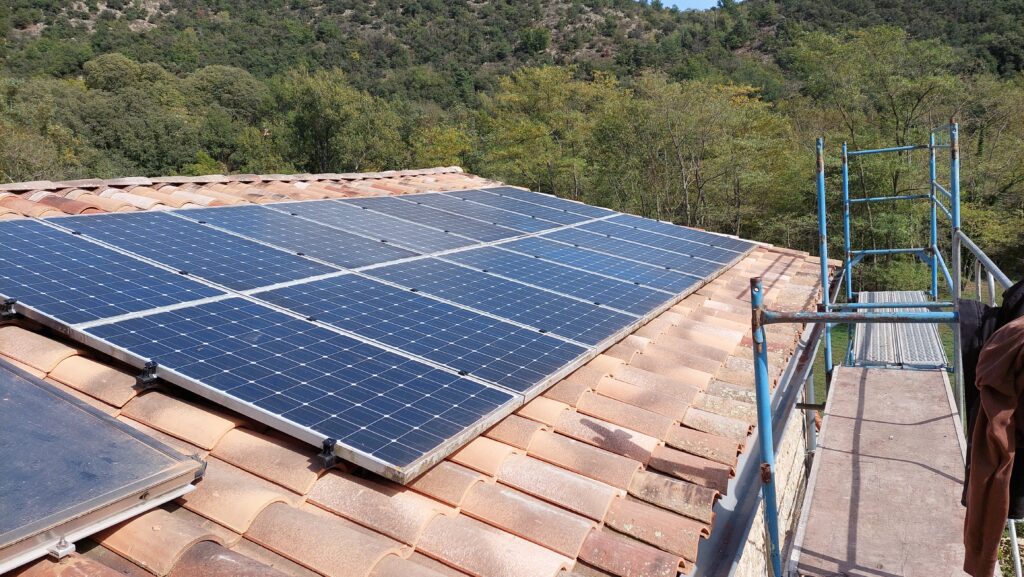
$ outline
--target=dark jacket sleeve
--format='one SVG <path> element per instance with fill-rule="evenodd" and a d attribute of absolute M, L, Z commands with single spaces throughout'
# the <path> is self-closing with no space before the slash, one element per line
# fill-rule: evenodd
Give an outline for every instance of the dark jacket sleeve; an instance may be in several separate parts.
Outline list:
<path fill-rule="evenodd" d="M 1009 505 L 1009 486 L 1014 459 L 1017 419 L 1024 419 L 1024 415 L 1017 415 L 1019 398 L 1024 389 L 1024 317 L 1008 324 L 994 334 L 981 352 L 977 369 L 977 384 L 980 396 L 979 415 L 974 427 L 971 459 L 972 467 L 967 493 L 967 510 L 964 536 L 966 551 L 964 570 L 975 577 L 992 577 L 996 565 L 998 545 L 1006 522 Z"/>

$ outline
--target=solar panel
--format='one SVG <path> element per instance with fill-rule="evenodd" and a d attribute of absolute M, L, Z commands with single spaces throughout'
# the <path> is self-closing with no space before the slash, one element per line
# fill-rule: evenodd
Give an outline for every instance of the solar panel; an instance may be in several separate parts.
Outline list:
<path fill-rule="evenodd" d="M 477 203 L 543 219 L 563 224 L 574 224 L 588 220 L 592 217 L 571 212 L 565 210 L 532 203 L 506 196 L 478 190 L 468 190 L 464 191 L 455 191 L 444 194 Z"/>
<path fill-rule="evenodd" d="M 315 318 L 320 321 L 449 367 L 461 374 L 469 374 L 520 393 L 531 391 L 561 369 L 587 352 L 586 348 L 443 302 L 356 275 L 345 275 L 254 294 L 255 297 Z"/>
<path fill-rule="evenodd" d="M 336 202 L 362 207 L 417 223 L 448 231 L 484 242 L 495 241 L 520 235 L 519 231 L 430 208 L 412 201 L 403 200 L 398 197 L 371 197 L 342 200 Z"/>
<path fill-rule="evenodd" d="M 417 253 L 375 240 L 352 234 L 256 205 L 184 210 L 175 213 L 191 219 L 210 224 L 253 239 L 325 261 L 341 267 L 354 268 L 415 256 Z"/>
<path fill-rule="evenodd" d="M 725 264 L 734 260 L 739 253 L 728 249 L 710 246 L 699 242 L 672 237 L 604 221 L 598 221 L 581 225 L 579 229 L 655 248 L 663 249 L 680 254 L 714 262 L 720 264 Z"/>
<path fill-rule="evenodd" d="M 548 262 L 535 258 L 495 247 L 482 247 L 447 255 L 445 259 L 518 281 L 604 305 L 638 315 L 643 315 L 669 300 L 672 295 L 627 282 L 617 280 Z"/>
<path fill-rule="evenodd" d="M 604 235 L 575 228 L 566 228 L 543 234 L 541 238 L 555 240 L 588 249 L 640 262 L 654 265 L 703 278 L 713 274 L 721 268 L 719 264 L 668 251 L 615 238 L 610 238 Z"/>
<path fill-rule="evenodd" d="M 549 261 L 605 275 L 657 289 L 679 294 L 698 283 L 698 277 L 652 265 L 622 258 L 538 237 L 528 237 L 501 244 L 502 248 Z"/>
<path fill-rule="evenodd" d="M 746 251 L 753 247 L 753 243 L 739 239 L 696 229 L 679 226 L 669 223 L 645 218 L 628 214 L 621 214 L 609 219 L 609 222 L 633 227 L 673 237 L 702 242 L 709 245 L 721 247 L 740 252 Z"/>
<path fill-rule="evenodd" d="M 161 212 L 139 212 L 57 218 L 51 222 L 122 249 L 229 288 L 235 290 L 245 290 L 335 272 L 335 269 L 304 258 Z"/>
<path fill-rule="evenodd" d="M 424 364 L 242 298 L 237 297 L 92 327 L 85 331 L 142 359 L 158 362 L 162 375 L 258 420 L 272 424 L 312 443 L 333 438 L 337 443 L 335 450 L 358 464 L 405 483 L 435 453 L 456 440 L 463 441 L 522 400 L 518 396 Z"/>
<path fill-rule="evenodd" d="M 548 194 L 538 193 L 508 186 L 479 189 L 484 192 L 499 195 L 572 213 L 592 218 L 598 218 L 612 216 L 619 213 L 608 209 L 571 201 Z"/>
<path fill-rule="evenodd" d="M 0 223 L 0 293 L 61 322 L 70 325 L 221 295 L 220 291 L 180 275 L 143 262 L 34 220 L 13 220 Z"/>
<path fill-rule="evenodd" d="M 477 244 L 478 241 L 365 209 L 353 205 L 327 200 L 271 204 L 267 208 L 282 211 L 397 246 L 422 253 L 433 253 Z"/>
<path fill-rule="evenodd" d="M 536 232 L 559 227 L 559 222 L 540 219 L 532 216 L 464 200 L 459 197 L 436 194 L 418 194 L 407 198 L 429 207 L 472 218 L 524 232 Z"/>
<path fill-rule="evenodd" d="M 469 307 L 586 344 L 595 345 L 636 322 L 637 317 L 498 277 L 458 265 L 431 258 L 393 264 L 369 270 L 367 274 Z"/>

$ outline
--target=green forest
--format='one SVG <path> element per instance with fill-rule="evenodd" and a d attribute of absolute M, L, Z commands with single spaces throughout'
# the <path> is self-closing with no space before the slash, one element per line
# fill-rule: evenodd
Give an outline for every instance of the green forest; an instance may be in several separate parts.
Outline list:
<path fill-rule="evenodd" d="M 929 131 L 955 117 L 961 125 L 965 230 L 1013 277 L 1024 271 L 1024 3 L 1011 0 L 721 0 L 716 10 L 684 11 L 632 0 L 411 0 L 259 0 L 241 3 L 224 0 L 7 0 L 0 8 L 0 181 L 176 174 L 342 172 L 456 165 L 481 176 L 656 218 L 817 252 L 814 187 L 814 140 L 822 135 L 827 141 L 832 254 L 839 255 L 839 143 L 855 148 L 926 143 Z M 905 203 L 854 209 L 854 240 L 860 247 L 921 246 L 927 242 L 927 203 Z M 852 162 L 853 197 L 927 192 L 927 150 Z M 923 281 L 921 266 L 892 257 L 866 266 L 859 288 Z"/>

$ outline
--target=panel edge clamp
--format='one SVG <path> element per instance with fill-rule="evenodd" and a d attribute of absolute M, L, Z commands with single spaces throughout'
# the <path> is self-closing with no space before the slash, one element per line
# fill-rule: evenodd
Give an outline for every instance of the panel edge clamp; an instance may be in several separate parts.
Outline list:
<path fill-rule="evenodd" d="M 76 547 L 74 543 L 67 541 L 66 537 L 62 535 L 56 543 L 51 547 L 47 549 L 47 552 L 53 559 L 58 560 L 62 559 L 67 556 L 76 551 Z"/>
<path fill-rule="evenodd" d="M 135 389 L 139 389 L 140 392 L 153 388 L 158 378 L 156 372 L 159 364 L 155 361 L 147 361 L 144 366 L 142 372 L 136 375 Z"/>
<path fill-rule="evenodd" d="M 332 438 L 327 438 L 323 440 L 321 452 L 317 456 L 317 460 L 320 466 L 324 469 L 329 469 L 337 465 L 340 460 L 335 452 L 336 440 Z"/>
<path fill-rule="evenodd" d="M 5 321 L 10 320 L 16 317 L 18 313 L 15 311 L 14 306 L 18 301 L 14 298 L 7 298 L 0 305 L 0 320 Z"/>

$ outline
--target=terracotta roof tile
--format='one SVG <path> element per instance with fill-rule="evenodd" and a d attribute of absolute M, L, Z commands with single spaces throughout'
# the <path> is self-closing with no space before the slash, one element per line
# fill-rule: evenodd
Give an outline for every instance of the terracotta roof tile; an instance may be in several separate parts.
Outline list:
<path fill-rule="evenodd" d="M 712 413 L 692 406 L 687 412 L 682 422 L 685 426 L 712 434 L 731 439 L 744 444 L 751 429 L 750 424 L 745 421 Z"/>
<path fill-rule="evenodd" d="M 530 446 L 529 455 L 620 489 L 628 489 L 634 473 L 642 467 L 639 462 L 549 431 L 543 431 L 536 435 Z"/>
<path fill-rule="evenodd" d="M 646 388 L 622 381 L 612 377 L 605 377 L 599 382 L 596 392 L 602 395 L 658 414 L 668 418 L 672 421 L 677 421 L 681 419 L 690 405 L 690 400 L 654 389 Z"/>
<path fill-rule="evenodd" d="M 719 495 L 716 490 L 675 479 L 650 471 L 641 471 L 636 474 L 629 489 L 629 494 L 647 502 L 678 513 L 710 524 L 713 520 L 712 508 Z"/>
<path fill-rule="evenodd" d="M 665 440 L 668 445 L 679 450 L 730 466 L 735 466 L 740 449 L 740 445 L 732 440 L 681 426 L 677 426 L 670 431 Z"/>
<path fill-rule="evenodd" d="M 133 206 L 138 209 L 147 210 L 152 210 L 157 209 L 161 204 L 159 200 L 143 195 L 132 194 L 116 188 L 110 188 L 97 191 L 96 195 L 102 198 L 106 198 Z"/>
<path fill-rule="evenodd" d="M 7 194 L 7 195 L 0 197 L 0 206 L 24 215 L 40 218 L 44 218 L 54 216 L 59 216 L 65 213 L 51 206 L 34 202 L 19 196 Z"/>
<path fill-rule="evenodd" d="M 592 532 L 581 549 L 580 560 L 623 577 L 675 577 L 683 561 L 680 557 L 654 548 L 634 540 L 616 535 L 606 529 Z"/>
<path fill-rule="evenodd" d="M 624 366 L 612 373 L 615 379 L 649 390 L 679 398 L 681 402 L 691 403 L 696 394 L 706 385 L 702 382 L 703 378 L 699 379 L 682 380 L 631 366 Z"/>
<path fill-rule="evenodd" d="M 516 414 L 553 427 L 558 421 L 561 415 L 570 409 L 569 405 L 542 396 L 534 399 L 519 409 Z"/>
<path fill-rule="evenodd" d="M 626 337 L 605 351 L 603 354 L 616 358 L 628 363 L 637 354 L 641 353 L 652 341 L 650 339 L 631 334 Z"/>
<path fill-rule="evenodd" d="M 66 197 L 97 207 L 107 212 L 124 212 L 137 210 L 135 206 L 129 203 L 119 200 L 107 197 L 102 197 L 93 193 L 81 190 L 74 190 L 65 193 Z"/>
<path fill-rule="evenodd" d="M 95 542 L 92 537 L 76 543 L 76 550 L 83 556 L 89 559 L 103 564 L 115 570 L 119 575 L 130 577 L 152 577 L 153 573 L 149 572 L 138 565 L 105 547 Z"/>
<path fill-rule="evenodd" d="M 574 411 L 564 413 L 555 427 L 556 431 L 565 435 L 604 449 L 608 451 L 634 459 L 645 464 L 649 459 L 652 451 L 659 443 L 658 439 L 643 434 L 596 418 L 580 414 Z"/>
<path fill-rule="evenodd" d="M 168 577 L 234 577 L 242 575 L 249 577 L 287 577 L 287 574 L 258 562 L 247 556 L 230 550 L 210 541 L 204 541 L 194 545 L 182 554 L 173 569 L 169 572 Z"/>
<path fill-rule="evenodd" d="M 476 472 L 449 461 L 443 461 L 407 485 L 410 488 L 438 500 L 453 506 L 459 506 L 470 489 L 476 484 L 483 481 L 485 477 Z"/>
<path fill-rule="evenodd" d="M 603 420 L 630 428 L 657 439 L 662 439 L 673 425 L 674 419 L 595 393 L 588 392 L 583 395 L 577 405 L 577 412 L 597 417 Z"/>
<path fill-rule="evenodd" d="M 566 378 L 561 380 L 545 392 L 543 396 L 566 404 L 570 406 L 574 406 L 583 392 L 595 388 L 603 377 L 610 373 L 596 366 L 587 364 L 576 371 Z"/>
<path fill-rule="evenodd" d="M 410 561 L 427 568 L 444 577 L 466 577 L 466 573 L 462 572 L 455 568 L 438 560 L 428 556 L 418 551 L 416 551 L 407 558 Z"/>
<path fill-rule="evenodd" d="M 498 474 L 498 480 L 517 489 L 598 521 L 602 519 L 613 498 L 622 492 L 610 486 L 527 456 L 513 455 L 506 460 Z"/>
<path fill-rule="evenodd" d="M 99 534 L 98 542 L 104 546 L 160 576 L 166 575 L 174 566 L 181 554 L 193 545 L 204 540 L 217 541 L 216 535 L 201 529 L 175 516 L 163 509 L 157 508 L 114 527 Z"/>
<path fill-rule="evenodd" d="M 292 441 L 265 435 L 242 428 L 236 428 L 225 434 L 220 440 L 212 452 L 213 456 L 263 478 L 273 482 L 300 495 L 306 494 L 317 480 L 321 467 L 313 460 L 313 451 Z"/>
<path fill-rule="evenodd" d="M 186 508 L 181 503 L 181 498 L 170 503 L 165 504 L 161 507 L 180 520 L 188 523 L 208 532 L 216 537 L 217 542 L 229 548 L 235 546 L 242 538 L 240 534 L 228 528 L 202 516 Z"/>
<path fill-rule="evenodd" d="M 185 507 L 238 533 L 245 533 L 252 523 L 263 510 L 274 502 L 295 502 L 295 497 L 282 488 L 213 457 L 208 457 L 205 475 L 195 490 L 182 498 L 182 503 Z"/>
<path fill-rule="evenodd" d="M 68 214 L 87 214 L 105 212 L 102 208 L 84 201 L 71 199 L 53 194 L 54 193 L 48 193 L 36 200 L 38 203 L 49 206 Z"/>
<path fill-rule="evenodd" d="M 9 577 L 123 577 L 122 574 L 103 564 L 78 554 L 74 553 L 58 561 L 46 557 L 5 574 Z"/>
<path fill-rule="evenodd" d="M 393 555 L 389 555 L 379 562 L 374 568 L 370 577 L 444 577 L 443 575 L 424 565 Z"/>
<path fill-rule="evenodd" d="M 203 458 L 207 455 L 208 451 L 178 438 L 160 431 L 127 417 L 123 415 L 119 415 L 116 419 L 152 437 L 185 455 L 197 455 Z"/>
<path fill-rule="evenodd" d="M 544 424 L 513 414 L 507 417 L 485 433 L 487 437 L 523 450 L 528 449 L 537 432 L 544 428 Z"/>
<path fill-rule="evenodd" d="M 375 565 L 388 555 L 401 555 L 403 550 L 398 543 L 381 535 L 374 535 L 356 528 L 351 523 L 332 515 L 322 515 L 292 507 L 283 503 L 275 503 L 264 510 L 246 533 L 246 537 L 267 548 L 299 564 L 329 577 L 362 577 L 369 575 Z"/>
<path fill-rule="evenodd" d="M 393 484 L 382 484 L 343 473 L 332 471 L 317 481 L 308 497 L 309 501 L 322 507 L 406 544 L 415 545 L 422 531 L 430 520 L 441 514 L 453 514 L 454 510 L 436 501 Z"/>
<path fill-rule="evenodd" d="M 756 399 L 756 394 L 753 386 L 742 386 L 716 377 L 708 386 L 707 390 L 707 394 L 723 399 L 727 399 L 750 404 L 754 403 Z"/>
<path fill-rule="evenodd" d="M 118 408 L 122 407 L 137 394 L 135 387 L 135 378 L 126 373 L 104 364 L 83 356 L 75 355 L 64 359 L 49 372 L 50 377 L 80 391 Z"/>
<path fill-rule="evenodd" d="M 664 446 L 658 446 L 653 453 L 648 467 L 670 474 L 675 477 L 725 493 L 727 489 L 729 480 L 733 473 L 732 467 Z"/>
<path fill-rule="evenodd" d="M 500 575 L 504 577 L 552 577 L 571 565 L 571 560 L 545 548 L 487 525 L 463 515 L 452 517 L 437 517 L 428 526 L 421 539 L 418 549 L 425 553 L 474 576 Z"/>
<path fill-rule="evenodd" d="M 692 384 L 697 387 L 703 389 L 713 379 L 713 374 L 690 367 L 662 355 L 636 355 L 631 362 L 630 366 L 648 371 L 686 383 Z"/>
<path fill-rule="evenodd" d="M 507 457 L 519 451 L 515 448 L 486 437 L 478 437 L 448 457 L 454 462 L 476 470 L 491 476 L 495 475 Z"/>
<path fill-rule="evenodd" d="M 241 421 L 237 418 L 232 418 L 205 407 L 178 399 L 158 391 L 153 391 L 133 399 L 124 406 L 123 414 L 146 425 L 179 438 L 206 450 L 211 450 L 223 436 Z"/>
<path fill-rule="evenodd" d="M 620 498 L 614 501 L 605 520 L 605 524 L 615 530 L 668 552 L 682 557 L 692 562 L 696 560 L 700 539 L 711 535 L 707 524 L 632 499 Z"/>
<path fill-rule="evenodd" d="M 592 521 L 571 513 L 511 488 L 498 484 L 487 483 L 476 485 L 469 494 L 462 508 L 463 512 L 514 535 L 524 538 L 568 557 L 575 558 L 587 535 L 596 524 Z"/>
<path fill-rule="evenodd" d="M 704 393 L 695 398 L 694 407 L 706 411 L 735 419 L 745 422 L 750 425 L 756 425 L 756 406 L 745 400 L 742 401 L 720 397 L 716 395 Z"/>
<path fill-rule="evenodd" d="M 243 538 L 235 545 L 231 549 L 236 552 L 275 569 L 294 577 L 321 577 L 319 573 L 313 571 L 250 540 Z"/>
<path fill-rule="evenodd" d="M 108 415 L 114 417 L 118 415 L 119 411 L 117 408 L 98 400 L 79 391 L 71 388 L 58 381 L 45 377 L 44 380 L 58 389 L 74 397 Z"/>
<path fill-rule="evenodd" d="M 21 327 L 13 325 L 0 326 L 0 354 L 11 358 L 44 373 L 50 373 L 61 361 L 79 353 L 78 349 L 72 347 Z"/>

